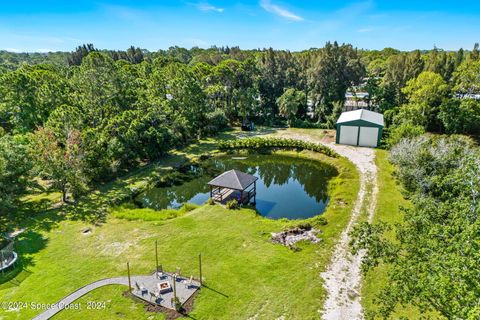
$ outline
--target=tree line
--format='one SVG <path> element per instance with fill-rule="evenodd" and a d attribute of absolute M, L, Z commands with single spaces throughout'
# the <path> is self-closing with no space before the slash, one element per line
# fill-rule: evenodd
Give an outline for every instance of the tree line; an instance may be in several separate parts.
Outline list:
<path fill-rule="evenodd" d="M 480 62 L 478 44 L 470 51 L 447 52 L 436 48 L 428 51 L 403 52 L 389 48 L 379 51 L 359 50 L 348 44 L 326 43 L 323 48 L 294 52 L 270 49 L 258 50 L 242 50 L 237 47 L 213 47 L 209 49 L 173 47 L 153 53 L 132 46 L 124 51 L 97 50 L 93 45 L 83 45 L 69 53 L 36 54 L 0 52 L 0 212 L 7 212 L 30 185 L 33 175 L 50 181 L 51 187 L 62 192 L 66 201 L 71 201 L 86 192 L 92 183 L 108 180 L 141 163 L 156 160 L 172 148 L 187 144 L 203 136 L 214 134 L 225 127 L 249 119 L 259 124 L 271 125 L 287 123 L 292 126 L 332 128 L 341 111 L 347 90 L 364 90 L 369 93 L 367 102 L 385 115 L 390 134 L 387 142 L 392 144 L 401 137 L 415 135 L 424 131 L 478 133 L 479 101 L 470 97 L 480 91 Z"/>
<path fill-rule="evenodd" d="M 382 222 L 371 224 L 365 222 L 354 229 L 354 249 L 368 249 L 368 254 L 363 262 L 364 270 L 373 270 L 380 264 L 387 264 L 386 284 L 376 299 L 378 311 L 369 317 L 389 318 L 398 306 L 416 306 L 422 313 L 434 312 L 448 319 L 480 319 L 480 307 L 478 303 L 480 295 L 480 279 L 478 266 L 480 262 L 480 208 L 478 198 L 480 191 L 480 149 L 468 137 L 456 135 L 444 136 L 423 136 L 403 140 L 391 149 L 390 159 L 397 167 L 397 177 L 405 188 L 413 204 L 412 208 L 403 210 L 403 222 L 393 226 Z M 394 236 L 385 237 L 387 233 Z"/>

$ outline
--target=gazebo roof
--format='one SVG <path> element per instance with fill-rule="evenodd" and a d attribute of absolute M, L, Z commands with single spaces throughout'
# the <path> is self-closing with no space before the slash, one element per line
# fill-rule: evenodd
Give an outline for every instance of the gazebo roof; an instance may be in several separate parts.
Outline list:
<path fill-rule="evenodd" d="M 223 173 L 212 180 L 207 184 L 211 186 L 226 188 L 237 190 L 245 190 L 249 186 L 253 184 L 258 178 L 254 176 L 248 174 L 237 170 L 231 170 Z"/>

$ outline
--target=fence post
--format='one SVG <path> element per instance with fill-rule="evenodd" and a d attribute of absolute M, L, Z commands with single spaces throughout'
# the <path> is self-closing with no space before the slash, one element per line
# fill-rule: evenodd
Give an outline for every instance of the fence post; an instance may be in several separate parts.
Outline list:
<path fill-rule="evenodd" d="M 201 252 L 199 255 L 199 267 L 200 279 L 200 283 L 201 287 L 203 285 L 202 276 L 202 265 Z"/>

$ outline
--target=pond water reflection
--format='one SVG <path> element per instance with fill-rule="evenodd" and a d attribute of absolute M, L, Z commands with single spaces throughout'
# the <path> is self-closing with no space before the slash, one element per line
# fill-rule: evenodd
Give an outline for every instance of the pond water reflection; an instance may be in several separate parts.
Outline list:
<path fill-rule="evenodd" d="M 231 156 L 214 158 L 206 161 L 205 165 L 208 170 L 204 170 L 204 174 L 192 180 L 177 186 L 157 188 L 150 189 L 139 196 L 136 200 L 144 206 L 156 209 L 177 208 L 186 202 L 200 204 L 204 203 L 209 197 L 209 188 L 207 184 L 215 175 L 231 169 L 236 169 L 258 177 L 257 186 L 256 208 L 261 215 L 272 219 L 286 218 L 291 219 L 303 219 L 323 213 L 328 203 L 329 198 L 327 192 L 329 180 L 338 174 L 335 168 L 327 164 L 314 160 L 276 155 L 250 155 L 244 159 L 235 159 Z"/>

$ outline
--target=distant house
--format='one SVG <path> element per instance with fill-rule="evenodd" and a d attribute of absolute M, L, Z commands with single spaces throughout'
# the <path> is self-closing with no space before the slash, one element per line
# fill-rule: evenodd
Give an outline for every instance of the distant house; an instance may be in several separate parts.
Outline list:
<path fill-rule="evenodd" d="M 353 111 L 343 112 L 337 121 L 336 128 L 336 143 L 341 144 L 368 147 L 377 147 L 380 143 L 384 126 L 384 119 L 382 114 L 367 110 L 360 109 Z"/>
<path fill-rule="evenodd" d="M 456 97 L 462 99 L 471 99 L 480 100 L 480 94 L 474 93 L 468 93 L 464 94 L 456 94 Z"/>
<path fill-rule="evenodd" d="M 345 96 L 345 100 L 343 108 L 343 111 L 351 111 L 359 109 L 375 109 L 375 106 L 368 102 L 369 96 L 370 95 L 366 92 L 347 92 Z"/>

